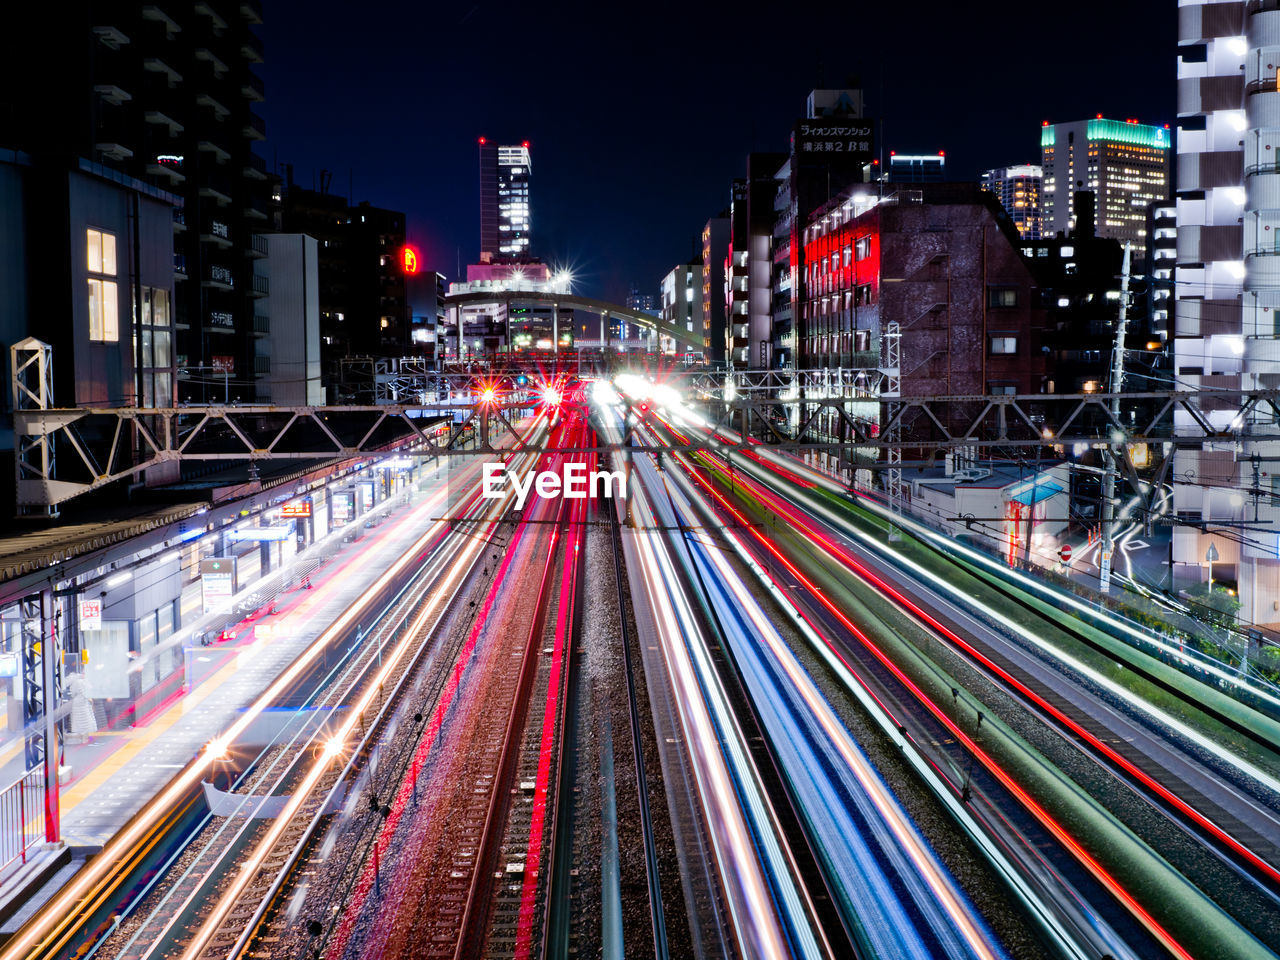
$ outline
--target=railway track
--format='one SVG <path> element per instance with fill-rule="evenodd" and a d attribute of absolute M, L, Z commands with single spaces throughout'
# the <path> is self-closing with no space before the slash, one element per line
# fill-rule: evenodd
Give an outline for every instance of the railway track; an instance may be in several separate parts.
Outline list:
<path fill-rule="evenodd" d="M 960 658 L 947 670 L 964 681 L 957 684 L 962 690 L 971 682 L 964 677 L 979 677 L 987 699 L 997 690 L 1016 701 L 1036 720 L 1031 726 L 1037 731 L 1049 728 L 1061 742 L 1063 748 L 1049 751 L 1062 764 L 1074 752 L 1114 776 L 1118 781 L 1217 852 L 1266 886 L 1273 882 L 1272 867 L 1253 851 L 1269 849 L 1270 843 L 1239 843 L 1242 838 L 1250 841 L 1264 839 L 1243 831 L 1231 816 L 1214 815 L 1211 822 L 1178 795 L 1173 788 L 1196 779 L 1194 768 L 1198 762 L 1176 757 L 1179 748 L 1165 750 L 1165 759 L 1157 763 L 1125 738 L 1118 740 L 1114 725 L 1116 711 L 1103 699 L 1090 710 L 1057 690 L 1050 675 L 1059 676 L 1062 670 L 1011 641 L 992 643 L 991 624 L 977 623 L 974 617 L 945 605 L 930 614 L 901 593 L 904 587 L 886 582 L 883 568 L 877 573 L 869 568 L 882 566 L 871 553 L 860 561 L 837 549 L 834 557 L 820 562 L 816 555 L 798 562 L 820 586 L 808 605 L 817 619 L 829 621 L 838 630 L 847 627 L 842 610 L 857 618 L 856 608 L 829 606 L 838 594 L 826 595 L 825 591 L 835 589 L 834 581 L 816 566 L 821 562 L 842 564 L 927 633 L 923 650 L 935 661 L 944 649 L 949 657 Z M 989 777 L 979 776 L 972 759 L 940 757 L 941 769 L 953 768 L 955 788 L 966 802 L 973 796 L 1003 790 L 996 781 L 1005 775 L 976 743 L 998 751 L 1008 736 L 999 726 L 983 725 L 984 712 L 990 721 L 992 711 L 979 700 L 975 706 L 967 704 L 968 696 L 957 699 L 957 686 L 951 686 L 951 698 L 939 697 L 929 708 L 946 728 L 933 743 L 966 743 L 966 750 L 993 774 Z M 1124 889 L 1103 874 L 1099 881 L 1107 886 L 1107 891 L 1134 916 L 1132 922 L 1113 913 L 1111 922 L 1141 943 L 1149 934 L 1155 941 L 1170 942 L 1167 933 L 1151 922 Z M 896 675 L 898 671 L 888 660 L 877 664 L 856 654 L 857 643 L 843 648 L 843 653 L 861 663 L 859 668 L 877 676 L 887 691 L 896 686 L 884 670 Z M 772 510 L 784 526 L 797 520 L 778 499 L 757 487 L 751 493 L 767 522 Z M 756 536 L 762 547 L 760 561 L 775 569 L 775 575 L 787 580 L 804 579 L 784 559 L 764 556 L 765 542 Z M 1102 856 L 1114 875 L 1131 876 L 1139 867 L 1122 866 L 1107 853 Z M 1207 871 L 1204 860 L 1188 853 L 1182 859 L 1183 869 Z M 886 702 L 896 702 L 900 711 L 917 712 L 909 697 L 897 698 L 887 693 Z M 903 629 L 894 618 L 878 614 L 883 629 L 890 632 Z M 1092 789 L 1105 788 L 1113 801 L 1119 800 L 1114 785 L 1095 782 Z M 1218 881 L 1234 885 L 1237 879 L 1219 870 Z M 1095 877 L 1099 875 L 1085 855 L 1082 862 Z M 1056 827 L 1038 813 L 1036 818 L 1051 831 Z M 752 486 L 750 480 L 739 476 L 739 490 Z M 1247 952 L 1255 946 L 1242 941 L 1234 946 Z M 1069 849 L 1077 849 L 1070 837 L 1060 840 Z M 1179 860 L 1172 848 L 1164 847 L 1165 856 Z M 917 684 L 926 678 L 918 669 L 913 674 Z M 1065 872 L 1083 878 L 1084 872 L 1067 868 Z M 1096 690 L 1087 694 L 1091 703 L 1098 699 Z M 1032 736 L 1026 724 L 1020 724 L 1024 736 Z M 1207 784 L 1214 778 L 1199 775 L 1200 781 Z M 1234 898 L 1247 894 L 1243 885 Z M 867 639 L 850 629 L 866 645 Z M 1081 768 L 1075 768 L 1075 776 L 1081 776 Z M 1017 716 L 1009 717 L 1018 727 Z M 1099 848 L 1095 839 L 1090 848 Z M 1137 852 L 1137 862 L 1145 863 Z M 1140 833 L 1144 830 L 1131 820 Z"/>
<path fill-rule="evenodd" d="M 423 600 L 446 558 L 438 557 L 418 571 L 404 590 L 365 632 L 356 636 L 345 656 L 289 721 L 287 728 L 262 752 L 236 786 L 235 794 L 241 798 L 238 808 L 229 816 L 209 816 L 206 822 L 213 828 L 212 835 L 204 837 L 199 851 L 123 945 L 104 942 L 97 954 L 122 960 L 135 960 L 164 955 L 180 943 L 188 928 L 183 924 L 197 914 L 202 901 L 217 895 L 222 877 L 245 848 L 258 840 L 267 822 L 255 816 L 259 807 L 274 797 L 286 796 L 305 765 L 324 746 L 329 725 L 309 719 L 338 709 L 361 695 L 387 645 L 393 642 Z"/>
<path fill-rule="evenodd" d="M 307 792 L 276 820 L 238 875 L 233 889 L 224 893 L 184 951 L 185 958 L 223 958 L 270 951 L 283 939 L 278 908 L 297 872 L 306 870 L 306 855 L 329 815 L 342 805 L 346 788 L 369 766 L 366 797 L 375 821 L 389 817 L 391 810 L 378 786 L 412 770 L 403 757 L 398 770 L 376 767 L 380 749 L 408 692 L 423 679 L 418 673 L 433 646 L 429 642 L 460 596 L 459 588 L 483 559 L 484 550 L 508 504 L 508 499 L 490 505 L 473 497 L 467 506 L 471 520 L 452 520 L 449 549 L 437 561 L 402 639 L 387 656 L 381 655 L 387 644 L 376 645 L 346 730 L 320 744 L 321 764 L 313 764 L 302 782 Z M 375 830 L 364 848 L 374 856 L 376 885 L 380 885 L 377 862 L 381 853 Z M 438 673 L 432 684 L 432 695 L 438 698 L 449 681 Z M 425 720 L 421 709 L 413 717 L 414 728 Z M 308 924 L 309 941 L 315 939 L 314 921 Z M 456 656 L 457 644 L 445 651 Z M 529 457 L 523 469 L 533 467 Z"/>

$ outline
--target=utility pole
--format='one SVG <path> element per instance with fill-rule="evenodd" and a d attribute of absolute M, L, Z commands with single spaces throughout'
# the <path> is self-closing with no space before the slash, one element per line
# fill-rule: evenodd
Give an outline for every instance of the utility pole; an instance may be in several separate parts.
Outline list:
<path fill-rule="evenodd" d="M 1120 405 L 1120 392 L 1123 384 L 1130 281 L 1131 244 L 1126 241 L 1122 265 L 1120 302 L 1112 361 L 1110 415 L 1113 422 L 1113 431 L 1119 431 Z M 1114 542 L 1115 510 L 1115 493 L 1117 473 L 1117 443 L 1112 443 L 1105 450 L 1105 472 L 1102 503 L 1102 540 L 1100 564 L 1100 590 L 1105 593 L 1109 592 L 1111 579 Z M 1118 442 L 1124 442 L 1122 433 Z"/>

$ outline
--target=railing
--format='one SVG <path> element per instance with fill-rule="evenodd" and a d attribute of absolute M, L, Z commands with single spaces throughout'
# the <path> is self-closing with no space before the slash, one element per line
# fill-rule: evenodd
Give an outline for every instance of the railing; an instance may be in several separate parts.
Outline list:
<path fill-rule="evenodd" d="M 266 237 L 258 233 L 251 236 L 251 247 L 254 252 L 264 256 L 268 254 L 268 249 Z"/>
<path fill-rule="evenodd" d="M 262 275 L 254 274 L 252 280 L 252 289 L 255 294 L 265 295 L 269 295 L 269 281 L 268 277 Z"/>
<path fill-rule="evenodd" d="M 1278 84 L 1276 75 L 1270 77 L 1261 79 L 1250 82 L 1246 85 L 1245 92 L 1250 95 L 1266 92 L 1277 92 L 1280 87 Z"/>
<path fill-rule="evenodd" d="M 36 767 L 0 791 L 0 871 L 18 861 L 25 863 L 30 849 L 44 842 L 46 836 L 44 805 L 44 770 Z"/>
<path fill-rule="evenodd" d="M 1253 165 L 1246 168 L 1244 172 L 1246 177 L 1248 176 L 1280 173 L 1280 162 L 1274 161 L 1273 162 Z"/>
<path fill-rule="evenodd" d="M 1262 12 L 1280 10 L 1280 0 L 1249 0 L 1246 4 L 1246 14 L 1250 15 Z"/>

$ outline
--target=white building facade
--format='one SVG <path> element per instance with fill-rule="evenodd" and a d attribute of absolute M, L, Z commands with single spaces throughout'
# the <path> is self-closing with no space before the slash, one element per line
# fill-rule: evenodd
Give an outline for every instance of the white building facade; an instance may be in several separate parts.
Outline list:
<path fill-rule="evenodd" d="M 660 316 L 665 323 L 684 329 L 697 336 L 705 338 L 703 310 L 702 263 L 677 264 L 663 279 L 661 286 Z M 660 340 L 660 350 L 664 353 L 675 353 L 679 346 L 670 338 L 663 336 Z"/>
<path fill-rule="evenodd" d="M 1280 307 L 1280 153 L 1280 9 L 1270 2 L 1179 0 L 1177 260 L 1173 330 L 1177 386 L 1265 388 L 1280 386 L 1280 348 L 1275 317 Z M 1278 427 L 1261 417 L 1238 420 L 1232 409 L 1210 414 L 1218 428 L 1235 438 L 1180 455 L 1175 467 L 1175 509 L 1181 522 L 1174 530 L 1173 549 L 1175 583 L 1209 579 L 1210 546 L 1214 550 L 1213 580 L 1237 583 L 1243 623 L 1280 624 L 1280 519 L 1272 501 L 1280 447 Z"/>

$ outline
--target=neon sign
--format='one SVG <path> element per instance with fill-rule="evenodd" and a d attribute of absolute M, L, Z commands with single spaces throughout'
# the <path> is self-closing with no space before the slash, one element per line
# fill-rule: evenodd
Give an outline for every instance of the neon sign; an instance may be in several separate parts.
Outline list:
<path fill-rule="evenodd" d="M 404 274 L 415 274 L 419 272 L 419 256 L 418 251 L 414 247 L 406 245 L 401 252 L 401 263 Z"/>

